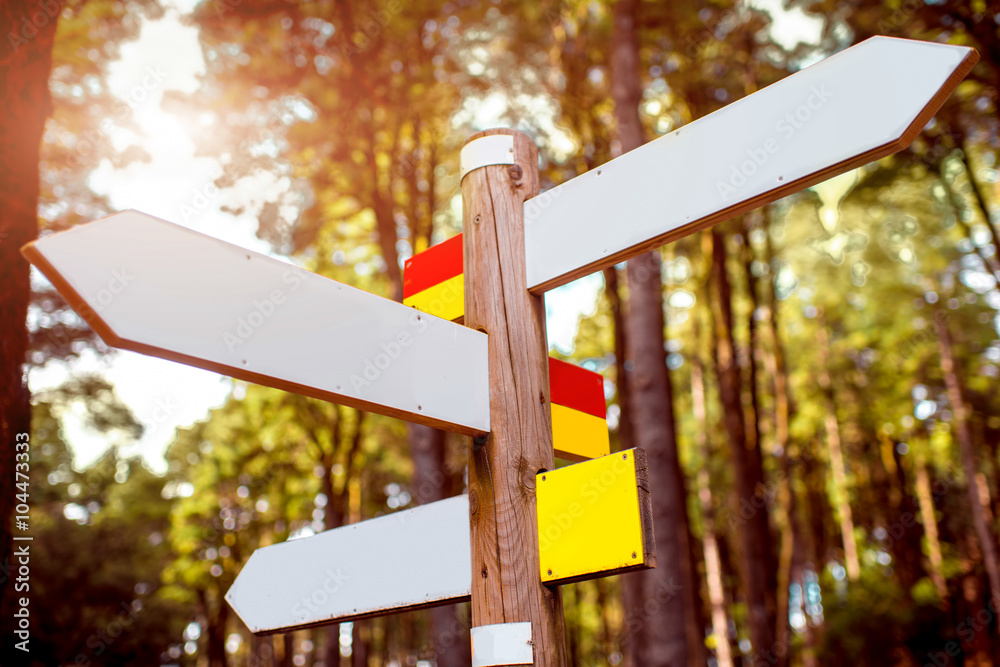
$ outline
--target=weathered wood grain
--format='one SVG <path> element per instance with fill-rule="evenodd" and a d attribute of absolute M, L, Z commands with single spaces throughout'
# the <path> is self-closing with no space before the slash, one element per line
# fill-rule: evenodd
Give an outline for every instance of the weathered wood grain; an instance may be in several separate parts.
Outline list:
<path fill-rule="evenodd" d="M 514 165 L 485 166 L 467 174 L 462 183 L 466 273 L 465 324 L 489 335 L 488 351 L 490 374 L 491 434 L 470 440 L 469 471 L 472 559 L 472 625 L 531 621 L 536 665 L 567 665 L 560 591 L 542 586 L 539 575 L 534 474 L 554 467 L 551 431 L 549 385 L 543 297 L 529 294 L 526 287 L 523 239 L 523 202 L 539 193 L 537 148 L 525 134 L 511 130 L 490 130 L 474 135 L 469 141 L 485 136 L 508 133 L 514 136 Z"/>

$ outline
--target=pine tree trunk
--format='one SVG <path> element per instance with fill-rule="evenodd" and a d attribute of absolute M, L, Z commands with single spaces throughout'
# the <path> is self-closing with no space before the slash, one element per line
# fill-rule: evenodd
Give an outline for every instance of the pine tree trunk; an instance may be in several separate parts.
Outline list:
<path fill-rule="evenodd" d="M 903 460 L 898 451 L 898 442 L 882 431 L 876 439 L 879 443 L 882 463 L 889 477 L 889 502 L 893 519 L 886 524 L 891 531 L 889 535 L 890 543 L 889 551 L 894 563 L 898 566 L 895 570 L 903 588 L 909 590 L 921 580 L 929 575 L 921 556 L 923 537 L 922 524 L 903 527 L 909 528 L 899 535 L 899 524 L 904 521 L 908 524 L 919 514 L 919 500 L 910 494 Z M 906 463 L 910 461 L 913 457 L 906 457 Z"/>
<path fill-rule="evenodd" d="M 619 449 L 624 450 L 632 448 L 631 422 L 627 417 L 630 413 L 630 403 L 626 379 L 627 373 L 625 367 L 627 344 L 623 309 L 619 288 L 618 271 L 614 266 L 603 270 L 605 282 L 605 295 L 609 302 L 612 314 L 614 331 L 615 377 L 616 397 L 620 412 L 618 431 Z"/>
<path fill-rule="evenodd" d="M 24 366 L 28 341 L 26 322 L 30 295 L 29 266 L 19 253 L 19 248 L 37 237 L 40 144 L 46 120 L 51 110 L 48 82 L 51 65 L 51 54 L 58 16 L 49 16 L 35 1 L 11 0 L 0 4 L 0 21 L 4 38 L 3 63 L 0 67 L 0 98 L 3 102 L 0 117 L 0 229 L 0 317 L 4 330 L 0 338 L 0 469 L 7 492 L 12 484 L 15 442 L 23 442 L 30 431 L 31 410 Z M 0 561 L 8 565 L 12 542 L 11 528 L 13 493 L 0 493 Z M 6 589 L 8 577 L 0 577 L 0 600 Z"/>
<path fill-rule="evenodd" d="M 282 646 L 282 656 L 279 665 L 282 667 L 294 667 L 294 633 L 288 633 L 280 635 Z"/>
<path fill-rule="evenodd" d="M 625 620 L 635 631 L 630 633 L 628 642 L 633 664 L 645 667 L 688 665 L 687 612 L 683 586 L 693 585 L 686 577 L 689 560 L 683 535 L 688 532 L 686 507 L 681 491 L 680 467 L 677 452 L 672 390 L 663 343 L 664 323 L 660 254 L 652 251 L 628 261 L 627 274 L 630 296 L 625 329 L 632 369 L 627 375 L 629 397 L 632 402 L 630 418 L 633 444 L 646 450 L 649 463 L 649 480 L 653 495 L 653 509 L 658 565 L 656 569 L 630 574 L 626 578 L 641 582 L 644 601 L 637 615 Z M 641 95 L 636 25 L 637 0 L 620 0 L 614 5 L 611 62 L 612 95 L 615 104 L 618 138 L 623 151 L 633 150 L 644 142 L 638 111 Z"/>
<path fill-rule="evenodd" d="M 773 278 L 768 280 L 767 299 L 767 315 L 764 319 L 770 339 L 770 346 L 764 346 L 765 364 L 769 375 L 773 381 L 774 403 L 773 412 L 773 424 L 775 443 L 781 474 L 778 486 L 780 504 L 784 513 L 786 526 L 782 536 L 777 566 L 776 615 L 775 645 L 789 647 L 776 663 L 777 667 L 783 667 L 789 663 L 791 654 L 791 644 L 789 620 L 789 597 L 791 581 L 797 581 L 802 585 L 801 557 L 798 569 L 794 567 L 796 550 L 802 551 L 802 533 L 794 484 L 794 475 L 789 428 L 792 403 L 784 354 L 784 348 L 779 331 L 778 301 Z M 766 207 L 763 211 L 765 236 L 765 258 L 768 269 L 772 269 L 774 256 L 770 233 L 770 211 Z M 806 641 L 805 650 L 810 653 L 813 647 Z"/>
<path fill-rule="evenodd" d="M 922 453 L 918 450 L 915 457 L 916 490 L 919 503 L 921 519 L 924 529 L 924 534 L 926 538 L 930 577 L 943 604 L 947 606 L 949 602 L 947 587 L 942 568 L 943 562 L 932 492 L 932 486 L 926 464 Z"/>
<path fill-rule="evenodd" d="M 449 497 L 450 481 L 446 468 L 446 441 L 444 432 L 425 425 L 409 424 L 409 436 L 411 455 L 415 467 L 412 486 L 414 502 L 419 505 L 437 501 Z M 458 604 L 432 608 L 429 612 L 434 651 L 437 667 L 461 667 L 471 663 L 471 646 L 467 638 L 468 629 L 460 618 Z"/>
<path fill-rule="evenodd" d="M 989 206 L 984 192 L 984 188 L 968 160 L 968 142 L 963 133 L 959 139 L 963 147 L 962 156 L 962 161 L 971 185 L 971 189 L 991 236 L 994 247 L 994 253 L 991 257 L 995 274 L 1000 281 L 1000 267 L 998 263 L 997 253 L 1000 253 L 1000 235 L 996 225 L 993 221 Z M 990 266 L 989 261 L 986 266 Z"/>
<path fill-rule="evenodd" d="M 229 606 L 220 595 L 217 602 L 217 610 L 208 628 L 208 644 L 207 651 L 208 663 L 210 667 L 228 667 L 228 658 L 225 646 Z"/>
<path fill-rule="evenodd" d="M 355 622 L 352 627 L 352 648 L 351 663 L 352 667 L 368 667 L 369 662 L 370 636 L 369 630 L 370 620 L 363 620 L 365 621 Z"/>
<path fill-rule="evenodd" d="M 612 635 L 611 626 L 612 626 L 610 617 L 611 611 L 608 598 L 608 582 L 606 578 L 599 578 L 595 580 L 597 596 L 597 608 L 601 621 L 601 630 L 598 642 L 598 649 L 601 656 L 609 656 L 613 649 L 611 642 Z"/>
<path fill-rule="evenodd" d="M 634 446 L 631 419 L 632 412 L 626 363 L 628 351 L 624 304 L 620 294 L 618 269 L 610 267 L 603 271 L 605 279 L 605 294 L 609 301 L 613 317 L 614 335 L 617 403 L 619 407 L 618 443 L 621 450 L 629 449 Z M 631 610 L 641 610 L 644 600 L 641 577 L 620 577 L 623 604 L 627 617 Z M 622 642 L 616 642 L 617 647 L 630 657 L 629 664 L 634 666 L 636 654 L 629 652 L 638 645 L 628 641 L 627 635 Z M 625 632 L 629 631 L 626 623 Z"/>
<path fill-rule="evenodd" d="M 941 366 L 952 407 L 955 435 L 959 445 L 969 497 L 973 526 L 978 539 L 989 584 L 990 591 L 984 596 L 993 610 L 1000 610 L 1000 568 L 998 561 L 996 540 L 988 523 L 981 503 L 977 486 L 978 465 L 969 427 L 968 410 L 964 395 L 965 391 L 954 357 L 951 335 L 947 323 L 947 313 L 938 310 L 934 315 L 941 354 Z M 1000 613 L 993 613 L 993 621 L 1000 635 Z"/>
<path fill-rule="evenodd" d="M 734 476 L 741 507 L 750 502 L 753 511 L 741 521 L 739 530 L 744 564 L 743 579 L 747 605 L 753 654 L 762 658 L 771 655 L 775 639 L 775 617 L 773 589 L 769 592 L 768 582 L 774 581 L 769 565 L 773 562 L 768 511 L 764 502 L 766 487 L 761 476 L 760 467 L 753 462 L 760 452 L 749 452 L 745 428 L 745 420 L 741 394 L 741 377 L 734 344 L 730 285 L 726 267 L 726 253 L 723 236 L 718 228 L 714 228 L 703 237 L 711 240 L 712 262 L 711 266 L 712 298 L 716 365 L 725 426 L 729 440 Z"/>
<path fill-rule="evenodd" d="M 722 569 L 715 526 L 713 501 L 707 463 L 711 456 L 707 435 L 709 431 L 707 419 L 703 365 L 699 356 L 696 352 L 691 357 L 692 408 L 695 419 L 697 444 L 703 463 L 698 472 L 697 485 L 704 523 L 703 546 L 708 593 L 711 607 L 711 616 L 715 647 L 715 656 L 719 667 L 733 667 L 732 652 L 728 637 L 728 617 L 726 611 L 724 586 L 722 578 Z M 697 342 L 700 338 L 700 334 L 696 324 L 693 337 Z"/>
<path fill-rule="evenodd" d="M 832 382 L 829 371 L 830 343 L 828 330 L 821 313 L 818 317 L 818 345 L 820 365 L 818 383 L 823 390 L 825 403 L 825 424 L 827 443 L 834 488 L 834 502 L 840 523 L 847 575 L 852 582 L 860 576 L 860 567 L 854 533 L 854 522 L 847 491 L 846 468 L 844 461 L 839 423 L 836 411 L 836 401 Z"/>

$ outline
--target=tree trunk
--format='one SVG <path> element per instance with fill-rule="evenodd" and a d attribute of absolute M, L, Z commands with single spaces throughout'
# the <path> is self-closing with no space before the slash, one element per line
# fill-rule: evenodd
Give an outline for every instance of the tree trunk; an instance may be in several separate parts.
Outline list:
<path fill-rule="evenodd" d="M 711 616 L 715 647 L 715 651 L 718 667 L 733 667 L 732 652 L 728 637 L 728 619 L 726 611 L 724 587 L 715 526 L 712 493 L 707 464 L 711 456 L 707 435 L 709 431 L 707 420 L 703 366 L 699 354 L 691 354 L 692 407 L 695 419 L 697 444 L 703 463 L 698 472 L 697 482 L 704 523 L 703 546 L 708 593 L 711 606 Z M 700 338 L 700 333 L 696 325 L 693 337 L 697 342 Z"/>
<path fill-rule="evenodd" d="M 618 442 L 620 451 L 634 447 L 631 419 L 632 412 L 627 368 L 628 349 L 624 302 L 621 298 L 618 269 L 610 267 L 603 271 L 605 282 L 605 294 L 609 301 L 613 318 L 614 334 L 616 399 L 619 407 Z M 625 576 L 620 578 L 622 585 L 621 591 L 626 615 L 631 610 L 641 610 L 644 601 L 642 577 Z M 618 648 L 631 656 L 630 662 L 634 665 L 636 656 L 628 651 L 637 646 L 634 642 L 629 645 L 627 637 L 621 642 L 616 642 Z"/>
<path fill-rule="evenodd" d="M 634 665 L 651 666 L 688 665 L 687 606 L 682 585 L 693 585 L 687 577 L 689 559 L 683 535 L 688 532 L 686 506 L 682 494 L 681 474 L 677 452 L 672 390 L 664 347 L 664 322 L 660 254 L 654 250 L 628 261 L 627 274 L 630 297 L 625 325 L 632 371 L 625 373 L 632 413 L 622 417 L 630 420 L 633 444 L 646 450 L 649 463 L 649 481 L 653 494 L 653 508 L 658 564 L 656 569 L 626 575 L 626 579 L 641 583 L 644 601 L 638 609 L 631 605 L 627 610 L 628 648 Z M 612 87 L 618 138 L 623 152 L 636 148 L 644 142 L 638 111 L 641 95 L 636 25 L 637 0 L 620 0 L 614 5 L 612 44 L 610 59 Z"/>
<path fill-rule="evenodd" d="M 614 266 L 603 270 L 605 282 L 605 295 L 609 302 L 612 314 L 614 331 L 615 376 L 616 398 L 620 413 L 618 428 L 619 449 L 624 450 L 633 448 L 633 439 L 631 431 L 631 423 L 628 417 L 631 410 L 626 378 L 627 374 L 625 363 L 627 355 L 626 333 L 622 300 L 619 291 L 618 271 Z"/>
<path fill-rule="evenodd" d="M 759 348 L 757 317 L 759 307 L 758 282 L 752 271 L 753 255 L 750 243 L 750 233 L 756 227 L 750 221 L 758 213 L 754 213 L 743 216 L 744 228 L 742 247 L 744 272 L 747 283 L 747 292 L 751 306 L 747 320 L 748 340 L 746 356 L 747 380 L 745 384 L 744 413 L 747 455 L 752 477 L 763 482 L 763 460 L 760 442 L 759 407 L 758 402 L 756 353 Z M 774 562 L 768 564 L 768 571 L 774 571 Z M 768 549 L 768 555 L 773 558 L 773 550 Z"/>
<path fill-rule="evenodd" d="M 58 16 L 49 16 L 36 2 L 14 0 L 0 3 L 0 18 L 5 42 L 0 77 L 0 98 L 4 101 L 0 115 L 0 206 L 4 212 L 0 219 L 0 321 L 5 326 L 0 341 L 0 469 L 7 492 L 13 487 L 15 442 L 25 442 L 30 430 L 31 410 L 24 365 L 28 341 L 26 322 L 30 295 L 29 266 L 19 253 L 19 248 L 37 237 L 38 178 L 40 147 L 45 122 L 51 110 L 48 82 L 51 65 L 51 54 Z M 7 566 L 12 543 L 11 526 L 14 493 L 0 493 L 0 561 Z M 6 589 L 7 577 L 0 577 L 0 600 Z"/>
<path fill-rule="evenodd" d="M 294 667 L 293 657 L 294 659 L 294 633 L 287 633 L 282 635 L 281 634 L 282 656 L 279 665 L 281 667 Z"/>
<path fill-rule="evenodd" d="M 210 667 L 228 667 L 228 658 L 225 646 L 229 607 L 220 594 L 217 603 L 217 610 L 212 619 L 207 630 L 208 638 L 207 655 Z"/>
<path fill-rule="evenodd" d="M 968 157 L 968 142 L 964 133 L 959 138 L 963 148 L 962 155 L 962 162 L 970 182 L 972 193 L 984 218 L 985 223 L 990 233 L 995 252 L 991 257 L 995 274 L 1000 282 L 1000 268 L 997 255 L 1000 251 L 1000 234 L 995 223 L 993 222 L 989 206 L 984 191 L 984 187 L 976 176 Z M 958 216 L 959 221 L 962 216 Z M 987 263 L 988 268 L 991 263 Z"/>
<path fill-rule="evenodd" d="M 782 536 L 777 566 L 776 613 L 776 627 L 775 638 L 776 646 L 789 647 L 776 661 L 777 667 L 783 667 L 789 663 L 791 654 L 791 642 L 789 620 L 789 599 L 791 582 L 797 581 L 804 591 L 802 559 L 803 543 L 798 501 L 795 493 L 792 445 L 789 435 L 789 425 L 791 418 L 792 402 L 782 340 L 779 331 L 778 301 L 773 278 L 769 278 L 767 293 L 767 316 L 764 320 L 770 339 L 770 345 L 763 348 L 766 368 L 773 381 L 774 404 L 773 411 L 773 426 L 775 437 L 775 448 L 779 461 L 781 475 L 778 486 L 779 500 L 784 513 L 786 526 Z M 765 238 L 765 257 L 767 269 L 772 270 L 774 257 L 770 228 L 770 209 L 763 209 Z M 809 642 L 812 633 L 806 632 L 805 652 L 810 656 L 813 647 Z M 796 568 L 796 552 L 800 555 Z"/>
<path fill-rule="evenodd" d="M 839 520 L 842 537 L 847 575 L 852 582 L 860 576 L 860 567 L 854 533 L 853 516 L 848 497 L 845 465 L 843 455 L 839 423 L 836 412 L 836 401 L 832 382 L 829 371 L 830 342 L 829 333 L 825 321 L 821 313 L 818 317 L 818 332 L 819 370 L 818 383 L 823 390 L 825 403 L 825 426 L 830 464 L 834 485 L 834 502 Z"/>
<path fill-rule="evenodd" d="M 613 649 L 611 641 L 612 637 L 612 633 L 611 629 L 612 625 L 610 617 L 611 611 L 608 598 L 608 582 L 606 578 L 597 578 L 595 582 L 597 597 L 597 610 L 600 615 L 601 625 L 601 630 L 597 645 L 601 656 L 609 656 Z"/>
<path fill-rule="evenodd" d="M 996 610 L 1000 609 L 1000 567 L 998 567 L 997 544 L 991 529 L 986 519 L 979 495 L 977 481 L 978 466 L 968 423 L 967 405 L 964 396 L 965 392 L 954 357 L 950 332 L 947 323 L 947 314 L 940 310 L 935 313 L 934 318 L 938 334 L 938 340 L 941 353 L 941 366 L 952 406 L 953 420 L 956 438 L 959 444 L 969 497 L 972 521 L 982 555 L 990 590 L 985 596 L 991 609 Z M 1000 635 L 1000 613 L 993 613 L 993 621 Z"/>
<path fill-rule="evenodd" d="M 744 569 L 743 576 L 748 612 L 753 655 L 760 657 L 769 656 L 774 646 L 775 614 L 773 589 L 769 585 L 774 576 L 770 566 L 773 561 L 769 520 L 766 504 L 766 487 L 761 476 L 760 466 L 753 462 L 760 452 L 749 451 L 741 393 L 741 375 L 735 352 L 730 284 L 726 268 L 726 252 L 723 235 L 716 227 L 702 237 L 711 241 L 711 265 L 712 299 L 716 365 L 725 426 L 729 440 L 735 482 L 741 508 L 739 534 L 743 553 Z M 750 510 L 744 511 L 745 503 L 750 503 Z"/>
<path fill-rule="evenodd" d="M 447 498 L 450 490 L 450 480 L 446 470 L 446 441 L 444 432 L 425 425 L 409 424 L 409 436 L 411 455 L 415 467 L 412 487 L 415 504 L 419 505 Z M 432 608 L 429 612 L 434 654 L 438 667 L 460 667 L 471 663 L 471 646 L 467 638 L 468 629 L 460 617 L 458 604 Z"/>
<path fill-rule="evenodd" d="M 917 494 L 926 543 L 930 577 L 941 600 L 943 605 L 947 606 L 949 602 L 947 587 L 942 568 L 943 562 L 932 492 L 932 486 L 924 457 L 918 449 L 915 453 L 915 470 Z"/>
<path fill-rule="evenodd" d="M 923 539 L 922 524 L 903 527 L 909 528 L 899 535 L 896 523 L 902 520 L 913 519 L 920 513 L 919 500 L 910 495 L 904 462 L 898 451 L 898 442 L 882 431 L 875 439 L 879 442 L 882 465 L 889 477 L 889 504 L 893 519 L 884 524 L 889 531 L 889 552 L 896 566 L 894 570 L 903 588 L 908 591 L 921 580 L 929 575 L 921 556 Z M 904 460 L 908 463 L 913 457 L 908 457 Z"/>
<path fill-rule="evenodd" d="M 354 622 L 352 626 L 352 648 L 351 663 L 352 667 L 367 667 L 369 662 L 370 636 L 370 620 L 366 620 L 359 622 Z"/>

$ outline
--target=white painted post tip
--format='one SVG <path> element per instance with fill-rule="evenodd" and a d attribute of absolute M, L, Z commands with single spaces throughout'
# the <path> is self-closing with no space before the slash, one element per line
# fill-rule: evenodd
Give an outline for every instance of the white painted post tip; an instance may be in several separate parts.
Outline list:
<path fill-rule="evenodd" d="M 471 631 L 472 651 L 472 667 L 492 667 L 504 665 L 529 665 L 534 663 L 531 622 L 516 622 L 473 627 Z"/>
<path fill-rule="evenodd" d="M 482 167 L 493 165 L 514 165 L 514 136 L 507 134 L 485 136 L 467 143 L 460 152 L 460 181 L 468 173 Z"/>

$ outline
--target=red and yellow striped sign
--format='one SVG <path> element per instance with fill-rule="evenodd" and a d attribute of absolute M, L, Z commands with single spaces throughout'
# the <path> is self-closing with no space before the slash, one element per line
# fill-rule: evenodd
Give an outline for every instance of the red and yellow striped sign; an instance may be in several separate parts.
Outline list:
<path fill-rule="evenodd" d="M 573 461 L 582 461 L 607 455 L 610 451 L 610 443 L 606 420 L 606 406 L 603 388 L 603 377 L 599 374 L 550 357 L 549 364 L 552 423 L 555 456 Z M 404 264 L 404 304 L 436 316 L 459 322 L 464 318 L 463 236 L 459 234 L 406 260 Z"/>
<path fill-rule="evenodd" d="M 403 287 L 403 303 L 424 312 L 452 321 L 460 321 L 464 315 L 463 235 L 459 234 L 406 260 L 404 264 Z"/>
<path fill-rule="evenodd" d="M 549 370 L 551 401 L 551 414 L 555 455 L 569 460 L 578 461 L 604 456 L 610 453 L 610 443 L 606 419 L 606 405 L 603 386 L 603 377 L 598 373 L 549 357 Z"/>

